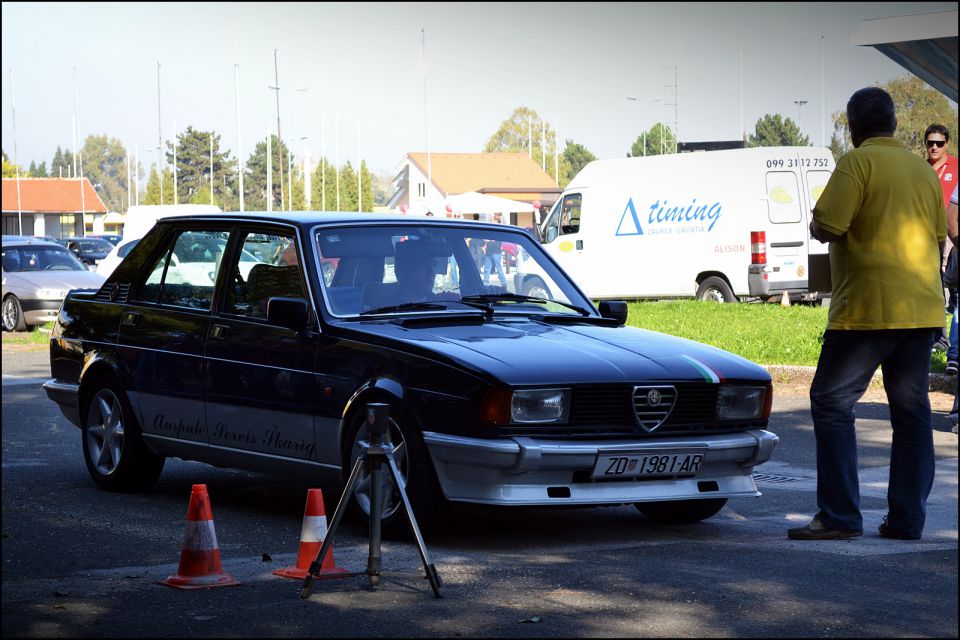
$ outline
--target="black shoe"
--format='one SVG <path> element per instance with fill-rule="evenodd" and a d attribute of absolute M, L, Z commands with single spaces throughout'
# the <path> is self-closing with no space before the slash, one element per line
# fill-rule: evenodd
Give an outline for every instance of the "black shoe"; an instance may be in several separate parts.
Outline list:
<path fill-rule="evenodd" d="M 888 524 L 888 516 L 884 516 L 883 520 L 878 529 L 881 537 L 900 540 L 918 540 L 922 537 L 919 535 L 910 535 L 894 529 Z"/>
<path fill-rule="evenodd" d="M 946 366 L 945 373 L 948 375 L 957 375 L 958 369 L 958 364 L 956 360 L 948 360 Z"/>
<path fill-rule="evenodd" d="M 862 530 L 847 530 L 830 528 L 821 522 L 818 513 L 809 524 L 803 527 L 794 528 L 788 529 L 788 538 L 796 540 L 823 540 L 846 539 L 862 536 Z"/>

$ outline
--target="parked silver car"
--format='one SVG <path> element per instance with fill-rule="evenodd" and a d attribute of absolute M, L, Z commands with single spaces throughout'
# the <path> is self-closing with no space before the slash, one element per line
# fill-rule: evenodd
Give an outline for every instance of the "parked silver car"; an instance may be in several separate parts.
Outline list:
<path fill-rule="evenodd" d="M 63 300 L 69 290 L 81 288 L 99 288 L 105 280 L 104 276 L 90 271 L 67 249 L 57 244 L 30 238 L 4 236 L 2 248 L 2 323 L 4 331 L 32 330 L 35 325 L 55 320 Z"/>

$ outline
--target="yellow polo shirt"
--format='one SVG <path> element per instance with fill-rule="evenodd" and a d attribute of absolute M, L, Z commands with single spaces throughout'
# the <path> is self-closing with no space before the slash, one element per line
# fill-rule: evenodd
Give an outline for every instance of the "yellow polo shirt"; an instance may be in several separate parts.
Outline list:
<path fill-rule="evenodd" d="M 903 143 L 894 138 L 878 137 L 869 139 L 840 159 L 813 211 L 813 218 L 818 226 L 843 238 L 829 244 L 832 289 L 827 329 L 862 330 L 942 327 L 944 323 L 944 302 L 940 271 L 939 243 L 946 237 L 945 217 L 939 180 L 927 162 L 906 149 Z"/>

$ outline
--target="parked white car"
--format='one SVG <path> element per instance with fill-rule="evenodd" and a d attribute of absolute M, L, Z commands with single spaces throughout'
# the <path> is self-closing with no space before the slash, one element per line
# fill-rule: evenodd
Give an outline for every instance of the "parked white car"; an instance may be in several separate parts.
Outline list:
<path fill-rule="evenodd" d="M 90 271 L 73 253 L 58 244 L 30 238 L 9 239 L 5 235 L 2 247 L 2 325 L 4 331 L 17 331 L 32 330 L 35 325 L 56 320 L 62 301 L 71 289 L 98 289 L 105 280 L 104 276 Z"/>

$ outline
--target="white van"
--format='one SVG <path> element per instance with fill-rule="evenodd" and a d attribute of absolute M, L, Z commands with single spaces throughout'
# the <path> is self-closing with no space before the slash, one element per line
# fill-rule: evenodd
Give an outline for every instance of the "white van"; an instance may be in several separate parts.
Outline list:
<path fill-rule="evenodd" d="M 817 298 L 808 286 L 810 255 L 825 257 L 829 248 L 809 235 L 810 212 L 836 165 L 829 150 L 822 147 L 766 147 L 594 161 L 585 166 L 567 186 L 539 228 L 543 246 L 592 299 L 686 297 L 731 302 L 743 297 L 764 297 L 788 292 L 793 298 Z"/>
<path fill-rule="evenodd" d="M 123 232 L 121 239 L 111 251 L 97 266 L 97 273 L 108 277 L 124 258 L 136 245 L 139 241 L 154 225 L 159 218 L 184 215 L 214 213 L 220 213 L 221 209 L 214 205 L 189 204 L 175 205 L 134 205 L 130 206 L 125 217 Z"/>

